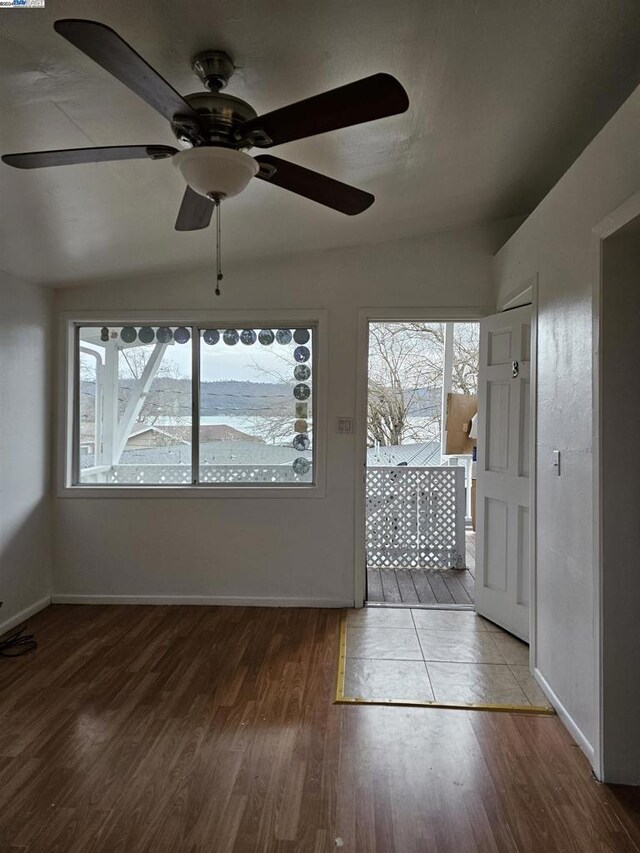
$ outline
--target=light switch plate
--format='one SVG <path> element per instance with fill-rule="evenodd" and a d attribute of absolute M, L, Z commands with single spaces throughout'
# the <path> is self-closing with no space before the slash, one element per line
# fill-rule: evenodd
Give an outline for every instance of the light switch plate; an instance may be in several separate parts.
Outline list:
<path fill-rule="evenodd" d="M 353 434 L 353 418 L 349 417 L 338 417 L 336 420 L 336 432 L 339 434 Z"/>

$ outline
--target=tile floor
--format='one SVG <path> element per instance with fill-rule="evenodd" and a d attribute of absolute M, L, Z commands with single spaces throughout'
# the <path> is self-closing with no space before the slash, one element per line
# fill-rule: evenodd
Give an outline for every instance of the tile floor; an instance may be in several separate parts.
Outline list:
<path fill-rule="evenodd" d="M 344 698 L 385 701 L 412 701 L 475 704 L 501 704 L 550 708 L 549 702 L 529 672 L 527 645 L 471 611 L 371 607 L 348 611 L 344 691 Z"/>

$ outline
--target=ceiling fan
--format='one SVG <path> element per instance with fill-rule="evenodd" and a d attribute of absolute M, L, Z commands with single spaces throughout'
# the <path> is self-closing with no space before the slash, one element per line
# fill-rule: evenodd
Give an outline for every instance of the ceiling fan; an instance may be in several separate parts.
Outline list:
<path fill-rule="evenodd" d="M 74 164 L 148 158 L 152 160 L 170 158 L 188 183 L 174 228 L 180 231 L 196 230 L 208 227 L 214 209 L 222 199 L 239 194 L 253 176 L 349 215 L 361 213 L 373 203 L 374 195 L 272 155 L 249 156 L 244 149 L 265 148 L 404 112 L 410 103 L 402 84 L 389 74 L 379 73 L 259 116 L 249 104 L 234 96 L 222 93 L 234 70 L 233 62 L 225 52 L 212 50 L 199 53 L 193 61 L 193 70 L 208 91 L 182 96 L 129 45 L 112 29 L 102 23 L 80 19 L 64 19 L 54 22 L 55 30 L 124 84 L 167 119 L 183 150 L 164 145 L 115 146 L 60 150 L 4 155 L 1 160 L 12 166 L 25 169 Z"/>

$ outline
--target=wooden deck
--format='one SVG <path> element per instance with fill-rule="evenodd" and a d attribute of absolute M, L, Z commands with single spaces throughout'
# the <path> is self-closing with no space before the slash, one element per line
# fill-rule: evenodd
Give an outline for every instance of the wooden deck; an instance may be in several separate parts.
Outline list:
<path fill-rule="evenodd" d="M 380 602 L 398 604 L 453 604 L 470 606 L 474 604 L 475 572 L 475 531 L 466 531 L 466 553 L 467 570 L 447 569 L 368 569 L 367 574 L 368 589 L 366 598 L 370 602 Z"/>

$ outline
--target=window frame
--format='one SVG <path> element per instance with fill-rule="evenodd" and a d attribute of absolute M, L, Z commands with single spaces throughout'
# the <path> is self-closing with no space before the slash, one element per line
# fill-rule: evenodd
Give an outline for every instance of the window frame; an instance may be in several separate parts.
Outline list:
<path fill-rule="evenodd" d="M 328 314 L 326 310 L 302 311 L 295 310 L 265 311 L 232 310 L 223 312 L 144 311 L 61 312 L 59 334 L 59 393 L 57 473 L 58 497 L 131 498 L 221 497 L 232 498 L 317 498 L 326 497 L 326 456 L 328 332 Z M 192 392 L 192 412 L 194 423 L 199 414 L 200 346 L 200 332 L 207 328 L 285 328 L 306 327 L 313 330 L 312 376 L 313 426 L 313 462 L 314 480 L 310 483 L 252 484 L 242 483 L 207 483 L 193 482 L 182 485 L 122 485 L 110 486 L 76 482 L 79 470 L 79 408 L 76 402 L 79 397 L 79 362 L 77 358 L 80 326 L 181 325 L 192 330 Z M 199 428 L 192 433 L 192 480 L 199 474 Z"/>

